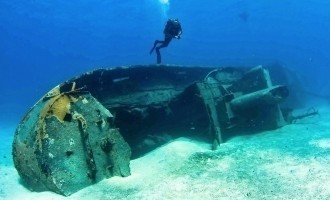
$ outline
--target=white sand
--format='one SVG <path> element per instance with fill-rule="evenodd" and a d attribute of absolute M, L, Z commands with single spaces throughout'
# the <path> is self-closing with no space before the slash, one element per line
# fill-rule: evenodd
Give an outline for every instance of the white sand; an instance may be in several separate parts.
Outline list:
<path fill-rule="evenodd" d="M 132 175 L 126 178 L 114 177 L 84 189 L 68 197 L 64 197 L 50 192 L 43 192 L 39 193 L 31 192 L 19 184 L 19 177 L 13 165 L 11 155 L 11 147 L 12 135 L 2 133 L 13 133 L 13 128 L 1 129 L 0 168 L 0 199 L 35 199 L 128 199 L 269 199 L 330 199 L 330 108 L 320 109 L 320 116 L 315 116 L 303 119 L 294 124 L 275 130 L 249 136 L 244 136 L 233 138 L 222 145 L 218 151 L 207 150 L 210 145 L 183 138 L 176 140 L 153 151 L 141 158 L 131 161 Z"/>

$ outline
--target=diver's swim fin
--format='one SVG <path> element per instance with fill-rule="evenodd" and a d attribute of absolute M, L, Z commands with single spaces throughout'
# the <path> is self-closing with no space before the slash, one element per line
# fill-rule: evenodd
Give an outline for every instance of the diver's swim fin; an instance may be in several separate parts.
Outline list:
<path fill-rule="evenodd" d="M 152 54 L 155 48 L 155 46 L 152 46 L 154 47 L 150 50 L 149 54 L 150 52 L 150 56 Z"/>

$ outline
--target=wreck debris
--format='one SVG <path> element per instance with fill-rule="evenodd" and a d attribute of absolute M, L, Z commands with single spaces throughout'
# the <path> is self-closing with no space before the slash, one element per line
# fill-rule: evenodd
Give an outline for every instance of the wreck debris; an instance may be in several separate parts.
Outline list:
<path fill-rule="evenodd" d="M 15 139 L 13 145 L 13 153 L 14 163 L 23 181 L 29 189 L 36 191 L 50 190 L 65 195 L 69 195 L 93 183 L 112 176 L 126 176 L 130 175 L 129 163 L 131 153 L 130 148 L 118 131 L 114 131 L 109 122 L 112 115 L 94 98 L 87 92 L 76 91 L 70 87 L 70 90 L 66 92 L 56 93 L 40 100 L 32 109 L 28 114 L 29 116 L 19 124 L 20 128 L 16 130 Z M 101 149 L 101 142 L 104 137 L 107 137 L 114 141 L 111 151 L 105 152 Z M 100 118 L 104 119 L 105 125 L 101 128 L 96 125 L 95 121 Z M 111 172 L 110 174 L 108 166 L 112 164 Z M 54 90 L 58 90 L 59 86 Z"/>
<path fill-rule="evenodd" d="M 88 169 L 88 177 L 93 181 L 95 180 L 96 172 L 96 166 L 93 153 L 92 148 L 89 141 L 89 135 L 87 131 L 87 122 L 85 118 L 80 114 L 78 112 L 74 111 L 72 118 L 78 121 L 78 125 L 81 135 L 82 141 L 82 145 L 85 152 L 87 165 Z"/>
<path fill-rule="evenodd" d="M 288 121 L 290 123 L 295 123 L 297 120 L 312 116 L 317 115 L 319 115 L 318 109 L 317 111 L 315 108 L 310 108 L 308 111 L 303 114 L 297 115 L 293 115 L 292 112 L 289 112 L 287 118 L 286 116 L 286 121 Z"/>
<path fill-rule="evenodd" d="M 209 129 L 210 133 L 210 135 L 213 135 L 212 149 L 214 150 L 223 142 L 219 117 L 218 118 L 218 113 L 216 107 L 217 106 L 216 97 L 222 96 L 222 94 L 219 87 L 216 87 L 212 86 L 212 83 L 208 83 L 207 80 L 205 82 L 199 83 L 197 85 L 199 91 L 204 103 L 209 117 L 210 125 Z"/>

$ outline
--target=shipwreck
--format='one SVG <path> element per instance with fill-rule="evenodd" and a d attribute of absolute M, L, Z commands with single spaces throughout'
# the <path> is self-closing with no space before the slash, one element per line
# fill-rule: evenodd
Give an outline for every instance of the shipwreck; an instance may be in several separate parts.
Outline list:
<path fill-rule="evenodd" d="M 109 177 L 116 176 L 129 176 L 131 172 L 129 165 L 131 159 L 137 158 L 172 139 L 180 137 L 189 137 L 208 141 L 211 149 L 221 148 L 221 143 L 238 134 L 249 134 L 281 127 L 292 122 L 291 110 L 284 107 L 280 103 L 299 102 L 299 96 L 293 89 L 292 81 L 288 81 L 288 72 L 283 68 L 271 68 L 267 69 L 261 66 L 251 68 L 241 67 L 195 67 L 168 65 L 147 65 L 94 70 L 73 78 L 55 87 L 42 97 L 28 112 L 17 127 L 13 144 L 13 157 L 15 166 L 25 186 L 34 191 L 42 191 L 49 190 L 67 196 L 85 187 Z"/>

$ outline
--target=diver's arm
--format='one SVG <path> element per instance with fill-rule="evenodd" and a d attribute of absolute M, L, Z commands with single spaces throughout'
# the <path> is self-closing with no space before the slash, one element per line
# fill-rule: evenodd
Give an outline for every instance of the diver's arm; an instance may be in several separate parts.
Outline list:
<path fill-rule="evenodd" d="M 174 38 L 180 39 L 181 37 L 182 31 L 181 24 L 179 24 L 179 30 L 177 36 Z"/>
<path fill-rule="evenodd" d="M 174 38 L 179 39 L 181 38 L 182 30 L 180 30 L 178 34 L 175 36 L 174 37 Z"/>
<path fill-rule="evenodd" d="M 179 35 L 176 36 L 174 36 L 174 38 L 179 39 L 182 37 Z"/>

